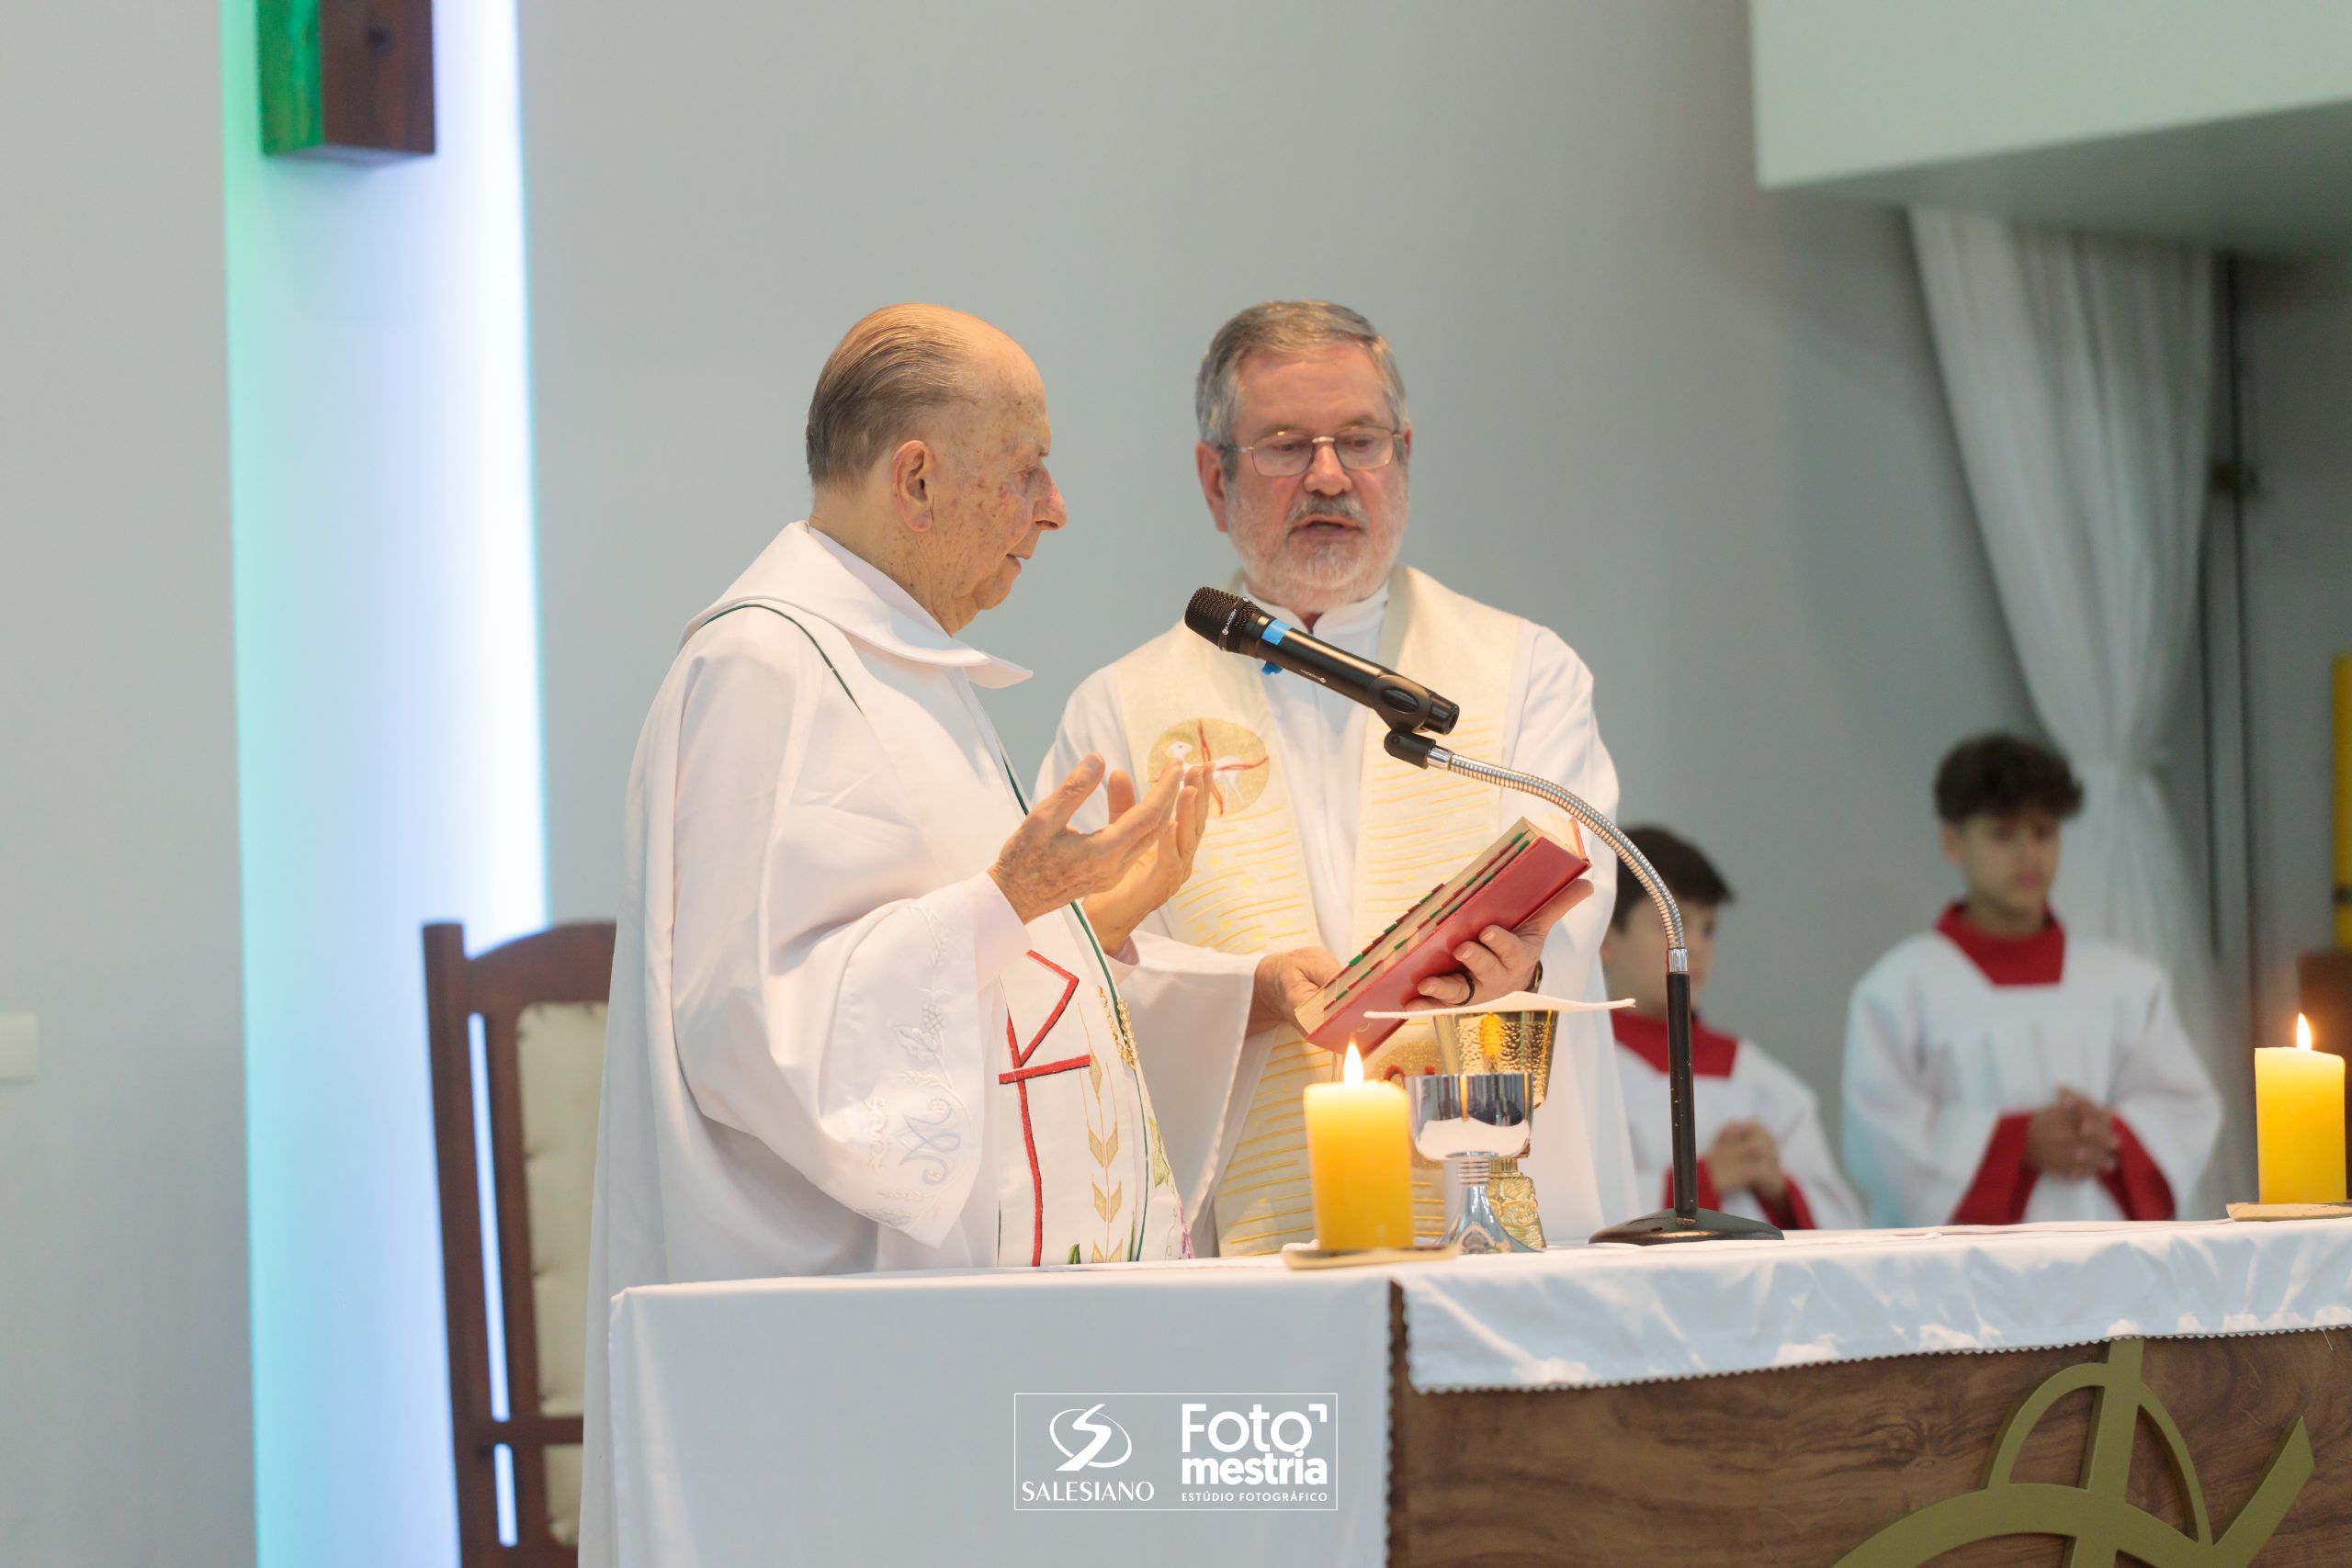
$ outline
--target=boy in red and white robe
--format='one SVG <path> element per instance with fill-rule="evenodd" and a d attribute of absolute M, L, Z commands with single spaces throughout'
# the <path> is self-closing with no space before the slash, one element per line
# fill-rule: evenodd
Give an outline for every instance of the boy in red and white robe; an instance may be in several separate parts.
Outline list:
<path fill-rule="evenodd" d="M 1709 1029 L 1693 1016 L 1692 1057 L 1700 1206 L 1769 1222 L 1782 1229 L 1859 1227 L 1863 1223 L 1861 1203 L 1838 1169 L 1811 1091 L 1796 1075 L 1751 1042 Z M 1673 1205 L 1665 974 L 1667 945 L 1664 929 L 1631 877 L 1621 880 L 1611 926 L 1599 951 L 1612 996 L 1632 996 L 1634 1007 L 1611 1013 L 1639 1190 Z M 1627 833 L 1666 881 L 1684 916 L 1691 995 L 1695 1007 L 1711 967 L 1719 910 L 1733 896 L 1719 872 L 1695 846 L 1661 828 L 1644 827 Z"/>
<path fill-rule="evenodd" d="M 2177 1019 L 2167 977 L 2154 964 L 2116 946 L 2070 936 L 2045 902 L 2059 860 L 2059 823 L 2080 808 L 2081 789 L 2064 759 L 2040 744 L 2001 735 L 1963 742 L 1941 764 L 1935 788 L 1944 853 L 1962 872 L 1966 891 L 1929 931 L 1905 939 L 1873 966 L 1852 993 L 1843 1074 L 1847 1163 L 1870 1198 L 1872 1223 L 1884 1225 L 2170 1219 L 2190 1200 L 2213 1148 L 2222 1118 L 2218 1098 Z"/>

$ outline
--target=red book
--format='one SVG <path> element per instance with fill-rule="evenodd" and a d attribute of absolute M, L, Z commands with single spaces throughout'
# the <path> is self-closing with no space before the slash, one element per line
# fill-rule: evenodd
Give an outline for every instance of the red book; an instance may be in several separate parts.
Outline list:
<path fill-rule="evenodd" d="M 1400 1021 L 1366 1018 L 1368 1012 L 1401 1010 L 1417 998 L 1422 981 L 1461 969 L 1453 951 L 1491 925 L 1515 927 L 1589 869 L 1588 857 L 1522 818 L 1452 879 L 1433 889 L 1346 964 L 1340 973 L 1300 1010 L 1311 1043 L 1328 1051 L 1343 1052 L 1351 1037 L 1365 1056 L 1402 1025 Z"/>

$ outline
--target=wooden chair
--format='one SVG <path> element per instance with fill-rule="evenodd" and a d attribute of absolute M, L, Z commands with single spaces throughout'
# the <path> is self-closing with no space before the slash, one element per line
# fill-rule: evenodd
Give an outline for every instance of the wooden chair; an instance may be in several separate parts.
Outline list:
<path fill-rule="evenodd" d="M 460 1556 L 464 1568 L 571 1568 L 577 1562 L 587 1258 L 605 1014 L 616 929 L 603 922 L 557 926 L 468 958 L 461 925 L 438 923 L 423 928 L 430 1056 L 443 1241 Z M 495 1224 L 504 1352 L 503 1419 L 496 1418 L 484 1269 L 483 1187 L 477 1157 L 472 1019 L 481 1019 L 489 1127 L 491 1212 Z M 496 1455 L 502 1446 L 511 1452 L 516 1543 L 501 1544 Z"/>

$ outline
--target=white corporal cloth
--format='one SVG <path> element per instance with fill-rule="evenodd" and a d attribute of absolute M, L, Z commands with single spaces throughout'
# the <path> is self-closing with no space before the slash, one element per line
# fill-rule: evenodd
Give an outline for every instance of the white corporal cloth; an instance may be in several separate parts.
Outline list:
<path fill-rule="evenodd" d="M 1410 1381 L 1423 1392 L 1487 1388 L 1536 1390 L 1595 1387 L 1918 1354 L 2041 1348 L 2124 1338 L 2268 1333 L 2352 1325 L 2352 1220 L 2256 1224 L 2230 1222 L 2069 1224 L 1918 1231 L 1797 1232 L 1781 1241 L 1719 1242 L 1652 1247 L 1597 1247 L 1481 1260 L 1477 1269 L 1403 1269 Z"/>

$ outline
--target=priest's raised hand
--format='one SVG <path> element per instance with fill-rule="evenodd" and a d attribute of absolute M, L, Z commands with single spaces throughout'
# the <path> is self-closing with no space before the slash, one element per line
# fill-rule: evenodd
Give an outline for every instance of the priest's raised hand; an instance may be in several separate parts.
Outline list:
<path fill-rule="evenodd" d="M 1207 768 L 1170 763 L 1162 772 L 1160 784 L 1170 774 L 1182 775 L 1174 805 L 1157 835 L 1114 886 L 1085 899 L 1083 908 L 1106 953 L 1123 953 L 1136 927 L 1180 889 L 1189 878 L 1207 823 L 1212 795 L 1205 786 Z M 1104 785 L 1109 816 L 1114 822 L 1124 820 L 1136 807 L 1134 782 L 1124 770 L 1112 770 Z"/>
<path fill-rule="evenodd" d="M 1187 770 L 1165 769 L 1149 795 L 1136 801 L 1132 783 L 1125 785 L 1126 810 L 1117 810 L 1119 794 L 1114 793 L 1114 818 L 1103 829 L 1083 834 L 1069 829 L 1070 818 L 1104 781 L 1103 758 L 1091 752 L 1035 806 L 1001 851 L 989 873 L 1023 925 L 1050 911 L 1116 887 L 1168 833 L 1177 831 L 1176 809 L 1186 787 Z M 1116 942 L 1102 939 L 1110 951 L 1125 946 L 1125 931 L 1120 931 Z"/>

